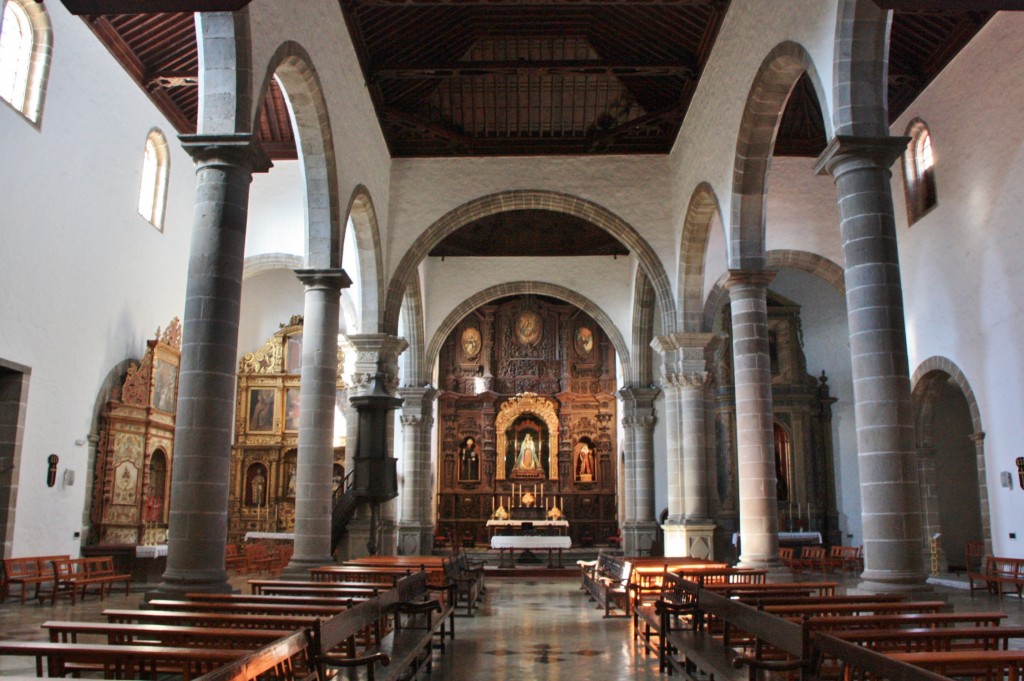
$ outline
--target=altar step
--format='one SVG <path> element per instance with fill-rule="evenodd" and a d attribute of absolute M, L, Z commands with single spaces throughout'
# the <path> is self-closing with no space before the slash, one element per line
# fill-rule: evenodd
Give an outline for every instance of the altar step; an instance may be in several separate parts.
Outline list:
<path fill-rule="evenodd" d="M 577 561 L 596 561 L 600 550 L 607 552 L 611 549 L 598 547 L 578 548 L 572 548 L 563 551 L 562 568 L 547 568 L 547 551 L 538 552 L 537 556 L 542 560 L 539 564 L 518 564 L 513 568 L 499 568 L 499 551 L 482 547 L 466 548 L 467 555 L 471 561 L 485 561 L 485 577 L 546 578 L 578 577 L 580 573 Z"/>

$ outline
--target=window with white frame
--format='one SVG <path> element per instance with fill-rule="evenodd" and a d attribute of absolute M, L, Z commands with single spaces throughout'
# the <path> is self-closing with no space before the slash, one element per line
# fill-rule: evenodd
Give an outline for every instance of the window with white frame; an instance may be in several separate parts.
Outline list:
<path fill-rule="evenodd" d="M 907 208 L 908 224 L 912 225 L 937 205 L 937 196 L 935 174 L 935 159 L 930 132 L 925 123 L 919 119 L 914 119 L 908 128 L 907 133 L 911 140 L 903 159 L 904 184 Z"/>
<path fill-rule="evenodd" d="M 43 99 L 52 48 L 52 34 L 49 19 L 42 4 L 31 0 L 4 0 L 2 23 L 0 27 L 0 97 L 34 123 L 38 123 L 41 115 Z"/>
<path fill-rule="evenodd" d="M 163 230 L 168 185 L 169 165 L 169 152 L 166 137 L 159 129 L 152 129 L 147 137 L 145 147 L 138 207 L 139 213 L 159 230 Z"/>

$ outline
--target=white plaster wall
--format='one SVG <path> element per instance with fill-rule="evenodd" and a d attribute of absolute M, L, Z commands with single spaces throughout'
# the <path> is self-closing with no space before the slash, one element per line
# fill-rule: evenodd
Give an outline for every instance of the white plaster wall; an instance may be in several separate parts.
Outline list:
<path fill-rule="evenodd" d="M 838 400 L 832 407 L 832 429 L 836 502 L 844 544 L 854 546 L 863 544 L 856 434 L 855 428 L 851 360 L 845 298 L 833 287 L 819 278 L 806 272 L 786 268 L 781 269 L 769 288 L 801 306 L 803 344 L 808 373 L 816 377 L 826 372 L 831 395 Z"/>
<path fill-rule="evenodd" d="M 471 158 L 467 159 L 396 159 L 393 163 L 390 223 L 387 250 L 391 258 L 385 267 L 389 280 L 401 259 L 418 236 L 429 226 L 448 212 L 465 203 L 491 194 L 512 190 L 544 190 L 574 195 L 593 202 L 607 209 L 630 224 L 654 248 L 666 271 L 675 268 L 674 234 L 670 222 L 671 189 L 666 156 L 600 156 L 594 157 Z"/>
<path fill-rule="evenodd" d="M 831 136 L 833 53 L 837 4 L 835 0 L 799 0 L 769 3 L 762 0 L 732 0 L 730 6 L 672 152 L 674 199 L 674 224 L 682 226 L 689 199 L 695 187 L 704 180 L 710 183 L 719 199 L 726 229 L 731 225 L 732 176 L 739 129 L 746 100 L 762 62 L 775 46 L 787 40 L 801 44 L 811 56 L 824 91 L 824 99 L 820 102 L 825 120 L 827 138 Z M 678 254 L 680 234 L 676 234 L 676 250 Z"/>
<path fill-rule="evenodd" d="M 1019 339 L 1024 335 L 1024 307 L 1019 296 L 1024 282 L 1024 196 L 1018 187 L 1024 174 L 1024 143 L 1019 133 L 1024 127 L 1024 43 L 1019 39 L 1024 29 L 1024 14 L 999 13 L 892 126 L 892 134 L 904 134 L 911 117 L 920 116 L 930 128 L 936 160 L 938 207 L 910 228 L 906 225 L 902 183 L 897 162 L 893 185 L 908 330 L 911 371 L 932 355 L 949 358 L 962 370 L 977 398 L 985 436 L 986 470 L 992 518 L 993 550 L 998 555 L 1024 557 L 1024 495 L 1016 481 L 1012 491 L 999 486 L 999 471 L 1016 471 L 1014 459 L 1022 454 L 1020 444 L 1024 439 L 1024 396 L 1018 386 L 1024 371 Z"/>
<path fill-rule="evenodd" d="M 287 324 L 292 315 L 303 315 L 304 303 L 304 288 L 292 270 L 281 269 L 262 273 L 243 281 L 237 357 L 239 361 L 246 353 L 259 350 L 267 339 L 280 330 L 280 324 Z"/>
<path fill-rule="evenodd" d="M 253 58 L 253 92 L 259 92 L 265 79 L 269 78 L 270 59 L 281 44 L 290 40 L 300 44 L 314 59 L 312 66 L 318 73 L 329 117 L 337 162 L 339 212 L 343 220 L 351 196 L 358 185 L 364 185 L 373 199 L 380 227 L 383 231 L 388 224 L 388 207 L 390 159 L 341 11 L 340 4 L 332 0 L 309 0 L 299 3 L 274 0 L 256 0 L 247 6 L 251 22 Z M 261 102 L 253 101 L 252 120 L 256 120 L 256 108 Z M 372 245 L 362 242 L 359 247 L 372 249 Z"/>
<path fill-rule="evenodd" d="M 766 215 L 766 238 L 767 250 L 789 249 L 810 252 L 823 256 L 842 267 L 844 262 L 839 226 L 837 192 L 832 178 L 827 175 L 816 175 L 811 168 L 814 159 L 804 158 L 774 157 L 770 166 Z"/>
<path fill-rule="evenodd" d="M 306 251 L 305 240 L 305 186 L 301 164 L 294 160 L 275 161 L 269 173 L 254 174 L 250 189 L 249 218 L 246 234 L 245 257 L 269 253 L 283 253 L 304 256 Z"/>
<path fill-rule="evenodd" d="M 75 444 L 95 430 L 91 412 L 103 380 L 117 362 L 143 356 L 146 340 L 182 312 L 194 193 L 193 163 L 176 142 L 174 130 L 79 19 L 69 15 L 61 3 L 46 3 L 53 24 L 54 48 L 41 128 L 37 129 L 9 107 L 0 103 L 0 265 L 0 357 L 31 367 L 13 543 L 14 555 L 78 554 L 83 508 L 92 483 L 87 479 L 88 449 Z M 168 136 L 171 159 L 165 230 L 162 234 L 136 213 L 145 139 L 154 125 Z M 69 469 L 77 474 L 73 487 L 45 487 L 46 458 L 51 452 L 60 455 L 58 474 Z"/>

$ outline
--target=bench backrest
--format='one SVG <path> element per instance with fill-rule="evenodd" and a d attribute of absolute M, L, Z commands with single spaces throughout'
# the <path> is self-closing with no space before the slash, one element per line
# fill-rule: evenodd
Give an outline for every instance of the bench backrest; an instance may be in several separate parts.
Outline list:
<path fill-rule="evenodd" d="M 377 598 L 361 603 L 344 612 L 329 618 L 317 620 L 313 628 L 313 634 L 321 654 L 325 654 L 345 646 L 349 655 L 355 655 L 356 637 L 367 631 L 375 643 L 380 641 L 384 624 L 385 614 L 382 610 L 381 601 Z"/>
<path fill-rule="evenodd" d="M 883 654 L 821 633 L 814 635 L 812 641 L 815 666 L 819 666 L 824 657 L 838 660 L 840 667 L 839 678 L 852 681 L 858 679 L 886 679 L 890 681 L 948 681 L 948 677 L 897 661 Z"/>
<path fill-rule="evenodd" d="M 263 679 L 270 681 L 300 681 L 316 679 L 312 635 L 307 628 L 288 635 L 244 657 L 197 678 L 196 681 L 255 681 Z"/>
<path fill-rule="evenodd" d="M 713 615 L 724 624 L 723 641 L 728 648 L 731 634 L 736 630 L 744 632 L 756 639 L 758 650 L 763 642 L 798 659 L 803 657 L 806 649 L 804 629 L 801 625 L 783 620 L 750 606 L 708 590 L 701 589 L 698 594 L 698 608 L 705 616 Z"/>
<path fill-rule="evenodd" d="M 52 575 L 51 562 L 55 560 L 64 560 L 69 559 L 70 555 L 56 555 L 52 556 L 44 556 L 13 558 L 5 558 L 3 561 L 7 579 L 19 579 L 46 576 Z"/>

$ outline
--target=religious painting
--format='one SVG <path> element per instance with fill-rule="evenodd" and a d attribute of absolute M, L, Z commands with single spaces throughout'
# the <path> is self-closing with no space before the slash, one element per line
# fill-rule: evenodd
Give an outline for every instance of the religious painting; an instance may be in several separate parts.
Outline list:
<path fill-rule="evenodd" d="M 465 356 L 469 359 L 473 359 L 477 357 L 481 348 L 481 336 L 478 329 L 474 327 L 470 327 L 465 329 L 462 334 L 461 343 Z"/>
<path fill-rule="evenodd" d="M 256 507 L 262 507 L 267 506 L 268 501 L 267 492 L 267 484 L 268 480 L 266 467 L 261 464 L 257 463 L 249 466 L 246 472 L 245 481 L 245 502 L 247 506 Z"/>
<path fill-rule="evenodd" d="M 543 323 L 539 314 L 531 310 L 520 312 L 514 323 L 514 336 L 517 343 L 522 346 L 534 346 L 541 340 L 543 331 Z"/>
<path fill-rule="evenodd" d="M 252 388 L 249 392 L 249 409 L 248 432 L 273 432 L 276 409 L 276 390 L 272 388 Z"/>
<path fill-rule="evenodd" d="M 594 342 L 593 332 L 589 327 L 581 326 L 576 329 L 574 336 L 574 343 L 577 355 L 584 356 L 589 356 L 593 350 Z"/>
<path fill-rule="evenodd" d="M 285 374 L 299 375 L 301 373 L 302 345 L 303 336 L 300 334 L 294 334 L 286 337 L 284 352 Z"/>
<path fill-rule="evenodd" d="M 166 457 L 163 451 L 158 449 L 152 455 L 149 468 L 149 485 L 144 506 L 144 521 L 151 523 L 163 522 L 165 504 L 167 469 Z"/>
<path fill-rule="evenodd" d="M 117 504 L 130 505 L 134 504 L 137 498 L 138 469 L 135 464 L 129 461 L 124 461 L 115 468 L 115 474 L 114 489 L 112 503 Z"/>
<path fill-rule="evenodd" d="M 574 452 L 574 477 L 576 482 L 590 483 L 596 481 L 596 471 L 594 445 L 590 438 L 581 438 L 575 447 Z"/>
<path fill-rule="evenodd" d="M 285 431 L 295 432 L 299 430 L 300 408 L 300 389 L 297 387 L 289 387 L 285 389 Z"/>
<path fill-rule="evenodd" d="M 154 373 L 152 405 L 155 409 L 168 413 L 175 413 L 178 372 L 178 366 L 158 356 L 154 361 L 153 375 Z"/>
<path fill-rule="evenodd" d="M 460 444 L 458 457 L 459 467 L 459 481 L 464 482 L 479 482 L 480 460 L 475 438 L 471 436 L 467 436 Z"/>

